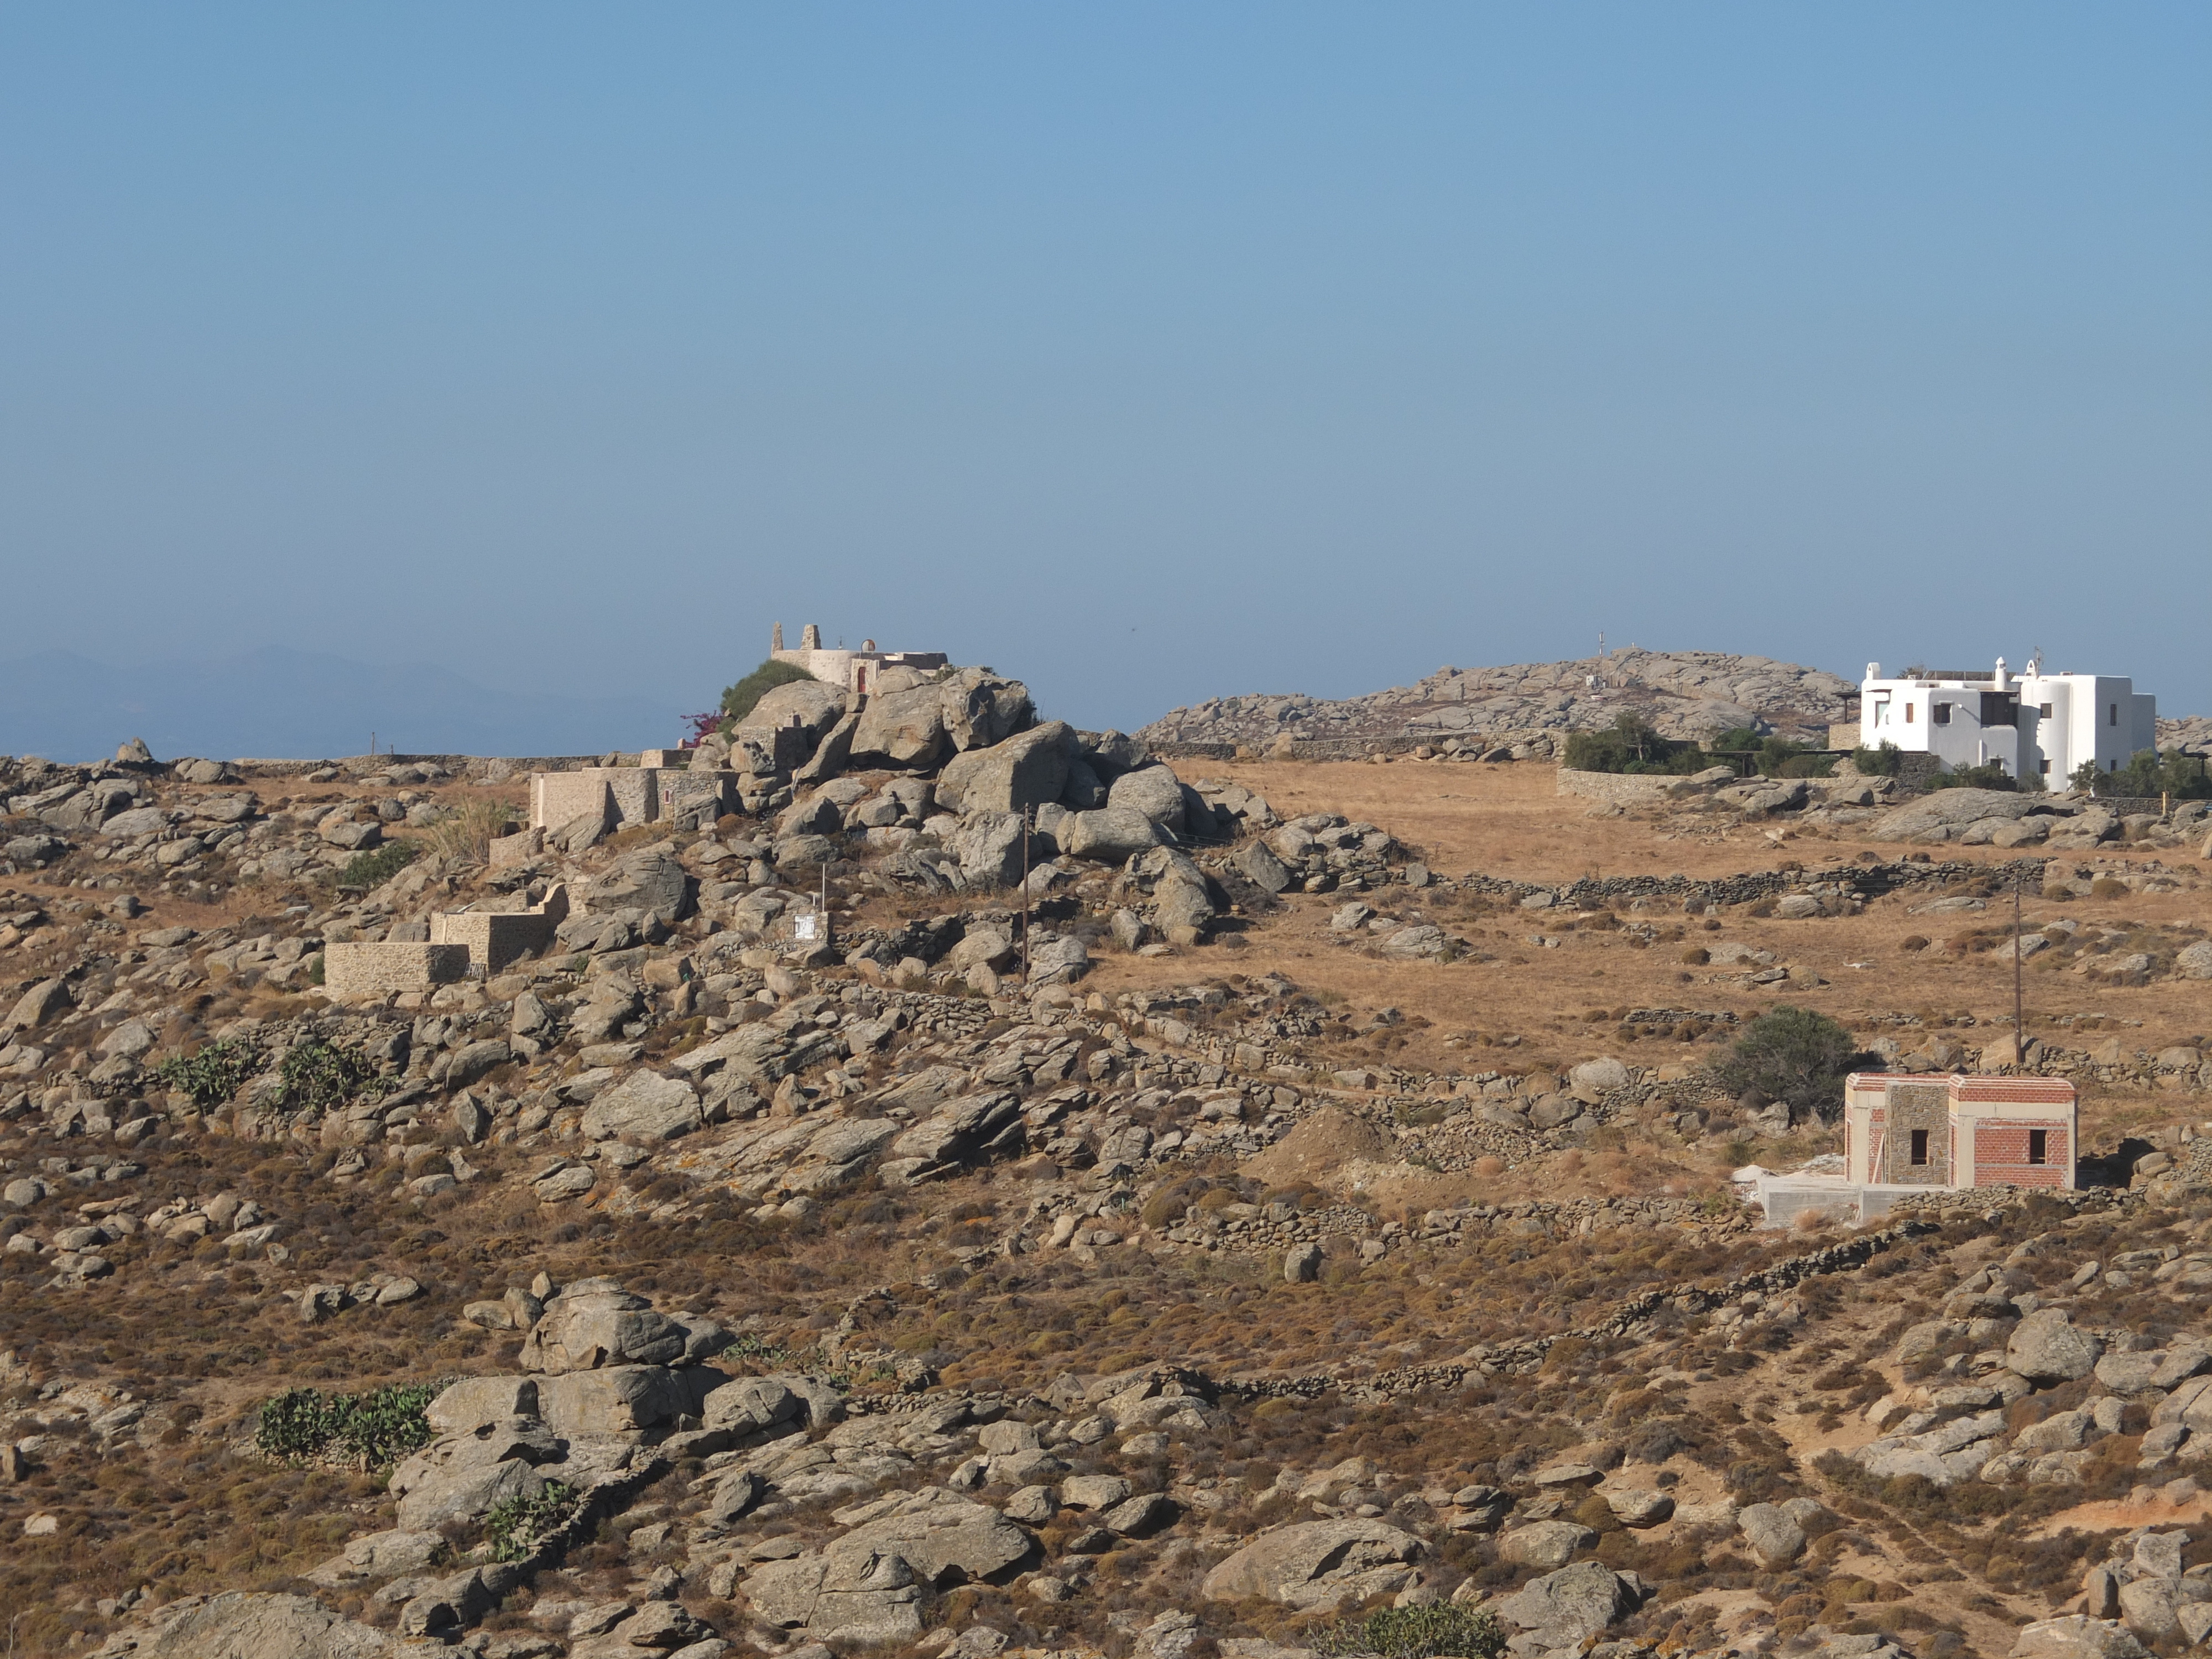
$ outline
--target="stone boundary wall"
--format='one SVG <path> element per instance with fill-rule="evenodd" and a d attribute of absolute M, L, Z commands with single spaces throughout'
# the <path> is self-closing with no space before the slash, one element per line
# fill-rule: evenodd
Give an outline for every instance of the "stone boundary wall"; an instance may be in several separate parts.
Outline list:
<path fill-rule="evenodd" d="M 465 951 L 467 962 L 488 973 L 496 973 L 513 962 L 552 946 L 559 923 L 568 915 L 565 900 L 555 913 L 547 908 L 520 913 L 481 912 L 435 913 L 431 916 L 432 946 L 455 946 Z"/>
<path fill-rule="evenodd" d="M 1462 1361 L 1403 1368 L 1364 1377 L 1347 1377 L 1328 1372 L 1296 1376 L 1224 1379 L 1218 1388 L 1224 1398 L 1311 1398 L 1340 1389 L 1347 1401 L 1372 1401 L 1431 1388 L 1456 1388 L 1472 1376 L 1534 1371 L 1555 1343 L 1570 1339 L 1597 1342 L 1618 1340 L 1668 1305 L 1686 1315 L 1704 1313 L 1753 1291 L 1764 1295 L 1791 1288 L 1808 1277 L 1856 1269 L 1891 1249 L 1941 1231 L 1936 1223 L 1915 1217 L 1880 1232 L 1870 1233 L 1759 1268 L 1711 1290 L 1693 1285 L 1656 1288 L 1629 1299 L 1597 1324 L 1509 1343 L 1476 1345 Z"/>
<path fill-rule="evenodd" d="M 324 994 L 331 1000 L 379 999 L 390 993 L 428 990 L 465 978 L 469 964 L 469 949 L 462 945 L 387 941 L 335 943 L 325 946 Z"/>
<path fill-rule="evenodd" d="M 1849 864 L 1820 870 L 1753 872 L 1705 881 L 1682 877 L 1626 876 L 1583 878 L 1565 885 L 1549 887 L 1471 873 L 1454 884 L 1448 879 L 1440 884 L 1518 901 L 1544 893 L 1559 907 L 1584 908 L 1608 901 L 1641 898 L 1698 899 L 1708 904 L 1753 902 L 1791 892 L 1832 887 L 1869 899 L 1907 887 L 1977 880 L 2005 880 L 2017 872 L 2039 891 L 2047 860 L 2036 857 L 1999 863 L 1899 861 L 1883 864 Z"/>
<path fill-rule="evenodd" d="M 1409 754 L 1419 747 L 1440 748 L 1445 738 L 1441 735 L 1294 739 L 1291 759 L 1302 762 L 1358 761 L 1376 754 Z M 1236 759 L 1240 748 L 1247 750 L 1255 759 L 1268 759 L 1270 744 L 1239 744 L 1230 742 L 1148 742 L 1145 746 L 1154 757 L 1170 761 L 1180 759 L 1229 761 Z"/>
<path fill-rule="evenodd" d="M 227 763 L 244 777 L 296 778 L 332 766 L 355 778 L 398 765 L 434 764 L 450 773 L 479 781 L 501 781 L 534 771 L 573 771 L 600 765 L 605 758 L 603 755 L 510 757 L 442 754 L 381 753 L 376 755 L 317 759 L 240 758 Z"/>
<path fill-rule="evenodd" d="M 1670 798 L 1670 789 L 1687 781 L 1682 775 L 1623 774 L 1583 771 L 1560 766 L 1556 772 L 1556 787 L 1559 795 L 1593 798 L 1620 804 L 1659 802 Z"/>

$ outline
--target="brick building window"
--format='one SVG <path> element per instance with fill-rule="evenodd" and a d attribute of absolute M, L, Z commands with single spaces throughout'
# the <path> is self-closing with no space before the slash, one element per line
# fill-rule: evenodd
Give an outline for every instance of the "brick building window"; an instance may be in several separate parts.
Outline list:
<path fill-rule="evenodd" d="M 2033 1129 L 2028 1132 L 2027 1161 L 2029 1165 L 2040 1166 L 2048 1164 L 2048 1130 Z"/>
<path fill-rule="evenodd" d="M 1924 1129 L 1914 1129 L 1910 1132 L 1910 1164 L 1915 1167 L 1926 1166 L 1929 1162 L 1929 1132 Z"/>

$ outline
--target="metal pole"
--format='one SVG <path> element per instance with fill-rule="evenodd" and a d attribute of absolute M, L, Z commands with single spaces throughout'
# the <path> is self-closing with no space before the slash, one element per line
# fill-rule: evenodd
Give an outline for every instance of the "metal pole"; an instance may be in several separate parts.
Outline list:
<path fill-rule="evenodd" d="M 2024 1066 L 2023 984 L 2023 963 L 2021 950 L 2021 888 L 2024 878 L 2024 866 L 2016 865 L 2014 889 L 2014 1062 L 2016 1068 Z"/>
<path fill-rule="evenodd" d="M 1031 808 L 1024 806 L 1022 812 L 1023 896 L 1022 963 L 1024 984 L 1025 988 L 1030 975 L 1030 839 Z"/>

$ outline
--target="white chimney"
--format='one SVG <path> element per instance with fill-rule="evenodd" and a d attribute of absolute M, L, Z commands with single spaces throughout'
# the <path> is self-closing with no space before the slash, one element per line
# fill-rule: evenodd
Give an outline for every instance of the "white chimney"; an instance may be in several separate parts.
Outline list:
<path fill-rule="evenodd" d="M 1996 660 L 1994 683 L 1994 689 L 2002 692 L 2008 688 L 2008 672 L 2006 659 L 2000 655 Z"/>
<path fill-rule="evenodd" d="M 1869 681 L 1881 678 L 1881 665 L 1877 662 L 1869 662 L 1866 666 L 1866 678 Z"/>

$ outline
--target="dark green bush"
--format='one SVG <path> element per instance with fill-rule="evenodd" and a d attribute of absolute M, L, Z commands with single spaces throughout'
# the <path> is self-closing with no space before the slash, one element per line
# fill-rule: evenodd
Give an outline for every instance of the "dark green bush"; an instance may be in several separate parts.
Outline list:
<path fill-rule="evenodd" d="M 1665 738 L 1638 715 L 1623 713 L 1608 729 L 1570 734 L 1564 754 L 1564 764 L 1570 769 L 1591 772 L 1693 774 L 1710 763 L 1696 744 Z"/>
<path fill-rule="evenodd" d="M 2212 799 L 2212 778 L 2204 758 L 2185 755 L 2177 750 L 2165 752 L 2148 750 L 2136 752 L 2126 766 L 2111 773 L 2097 773 L 2094 762 L 2087 762 L 2073 774 L 2071 782 L 2095 796 L 2148 798 L 2166 795 L 2177 799 Z"/>
<path fill-rule="evenodd" d="M 721 708 L 726 725 L 744 720 L 767 692 L 781 685 L 813 678 L 807 671 L 797 665 L 769 659 L 721 694 Z"/>
<path fill-rule="evenodd" d="M 1996 762 L 1982 765 L 1960 768 L 1941 773 L 1930 779 L 1927 787 L 1932 790 L 1967 787 L 2003 791 L 2018 791 L 2021 781 Z"/>
<path fill-rule="evenodd" d="M 395 1385 L 360 1395 L 339 1395 L 326 1396 L 313 1389 L 295 1389 L 275 1397 L 262 1405 L 254 1443 L 264 1454 L 295 1462 L 307 1462 L 333 1452 L 357 1458 L 371 1468 L 386 1468 L 428 1443 L 433 1437 L 425 1411 L 443 1384 Z"/>
<path fill-rule="evenodd" d="M 1786 739 L 1776 734 L 1762 734 L 1749 727 L 1730 729 L 1714 738 L 1707 747 L 1711 755 L 1741 767 L 1747 764 L 1762 776 L 1797 778 L 1829 775 L 1833 770 L 1834 758 L 1813 744 Z"/>
<path fill-rule="evenodd" d="M 538 1540 L 560 1525 L 572 1511 L 579 1496 L 577 1490 L 558 1481 L 549 1481 L 535 1493 L 503 1499 L 487 1513 L 484 1523 L 485 1538 L 495 1562 L 514 1562 L 526 1559 Z"/>
<path fill-rule="evenodd" d="M 1734 1092 L 1754 1091 L 1769 1100 L 1786 1103 L 1794 1118 L 1805 1115 L 1829 1122 L 1841 1115 L 1844 1078 L 1862 1058 L 1856 1040 L 1845 1028 L 1824 1014 L 1785 1005 L 1760 1016 L 1747 1026 L 1729 1055 L 1714 1070 L 1720 1085 Z"/>
<path fill-rule="evenodd" d="M 1444 1601 L 1429 1605 L 1382 1609 L 1363 1620 L 1343 1621 L 1316 1632 L 1310 1639 L 1316 1652 L 1335 1658 L 1376 1654 L 1384 1659 L 1436 1659 L 1439 1656 L 1459 1656 L 1462 1659 L 1492 1659 L 1506 1647 L 1504 1633 L 1493 1614 Z"/>
<path fill-rule="evenodd" d="M 157 1064 L 152 1072 L 171 1089 L 189 1095 L 195 1106 L 204 1111 L 228 1102 L 246 1082 L 265 1068 L 266 1056 L 261 1048 L 243 1038 L 212 1041 L 190 1056 L 175 1056 Z"/>
<path fill-rule="evenodd" d="M 1865 776 L 1896 776 L 1900 769 L 1901 750 L 1893 743 L 1885 738 L 1875 750 L 1859 747 L 1853 750 L 1850 757 L 1853 769 Z"/>
<path fill-rule="evenodd" d="M 291 1048 L 280 1065 L 279 1086 L 270 1103 L 279 1113 L 318 1116 L 347 1104 L 362 1094 L 380 1092 L 385 1084 L 373 1063 L 355 1049 L 341 1048 L 319 1038 L 310 1038 Z"/>
<path fill-rule="evenodd" d="M 417 857 L 421 848 L 412 841 L 397 840 L 387 842 L 374 849 L 355 854 L 339 872 L 334 880 L 337 885 L 349 887 L 376 887 L 399 872 Z"/>

